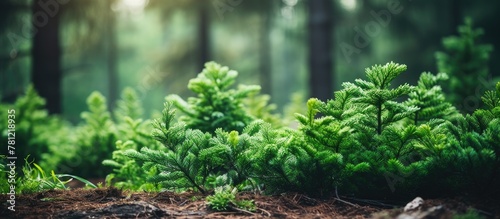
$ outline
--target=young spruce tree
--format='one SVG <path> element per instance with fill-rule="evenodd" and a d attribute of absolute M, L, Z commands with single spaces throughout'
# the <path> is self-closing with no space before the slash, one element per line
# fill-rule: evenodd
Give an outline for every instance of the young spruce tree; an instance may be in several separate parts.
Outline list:
<path fill-rule="evenodd" d="M 422 180 L 421 178 L 419 191 L 423 194 L 437 196 L 442 195 L 459 194 L 468 193 L 474 196 L 479 196 L 486 195 L 492 197 L 500 194 L 500 191 L 497 186 L 500 182 L 500 134 L 500 112 L 500 83 L 497 82 L 496 91 L 487 91 L 482 98 L 486 108 L 477 110 L 471 115 L 468 115 L 455 117 L 449 121 L 428 128 L 421 135 L 424 140 L 419 144 L 419 148 L 422 154 L 426 156 L 425 167 L 428 172 Z"/>
<path fill-rule="evenodd" d="M 82 177 L 88 178 L 93 177 L 105 177 L 111 170 L 111 168 L 106 166 L 104 168 L 102 165 L 103 160 L 110 159 L 115 147 L 114 146 L 117 139 L 116 128 L 106 105 L 106 100 L 104 96 L 98 92 L 93 92 L 87 99 L 89 111 L 81 113 L 81 116 L 84 120 L 85 123 L 76 130 L 77 138 L 75 143 L 77 147 L 77 151 L 74 156 L 70 159 L 62 161 L 62 164 L 73 168 L 73 172 Z"/>
<path fill-rule="evenodd" d="M 441 87 L 438 83 L 448 79 L 447 73 L 441 73 L 434 75 L 428 72 L 424 72 L 419 76 L 418 84 L 414 90 L 408 94 L 409 98 L 405 103 L 408 106 L 416 106 L 419 108 L 413 115 L 413 124 L 418 125 L 422 123 L 430 121 L 432 119 L 443 119 L 448 120 L 460 114 L 451 103 L 447 102 L 443 93 Z"/>
<path fill-rule="evenodd" d="M 216 129 L 221 128 L 225 131 L 240 131 L 253 120 L 243 108 L 243 100 L 251 95 L 259 92 L 260 86 L 249 86 L 241 85 L 234 89 L 232 88 L 238 74 L 237 72 L 214 62 L 207 62 L 202 72 L 196 78 L 189 81 L 188 88 L 197 94 L 197 97 L 190 97 L 187 102 L 175 94 L 167 97 L 167 100 L 173 102 L 176 108 L 186 115 L 180 119 L 186 122 L 188 128 L 196 128 L 203 132 L 215 133 Z"/>
<path fill-rule="evenodd" d="M 443 39 L 444 52 L 436 52 L 437 65 L 440 72 L 446 72 L 450 77 L 450 82 L 445 84 L 444 88 L 450 101 L 461 111 L 467 113 L 473 113 L 475 109 L 479 108 L 481 104 L 478 91 L 483 92 L 490 87 L 488 86 L 484 87 L 484 83 L 488 83 L 488 65 L 490 54 L 493 48 L 491 44 L 481 44 L 479 40 L 483 33 L 483 29 L 474 29 L 471 18 L 466 18 L 464 26 L 459 26 L 458 30 L 459 36 L 451 36 Z"/>
<path fill-rule="evenodd" d="M 209 168 L 208 163 L 200 158 L 202 150 L 209 147 L 210 134 L 202 132 L 196 129 L 189 129 L 186 124 L 174 122 L 175 112 L 172 108 L 172 104 L 167 102 L 163 111 L 163 119 L 154 121 L 155 131 L 152 136 L 162 144 L 164 148 L 160 150 L 151 149 L 146 147 L 141 148 L 140 151 L 134 149 L 130 149 L 124 152 L 124 155 L 144 164 L 142 168 L 147 172 L 158 170 L 158 174 L 150 177 L 151 182 L 160 184 L 162 188 L 171 189 L 195 189 L 203 193 L 206 193 L 204 186 L 209 174 Z"/>
<path fill-rule="evenodd" d="M 125 156 L 125 151 L 130 149 L 135 150 L 145 147 L 152 149 L 159 149 L 161 144 L 150 136 L 153 130 L 152 121 L 148 120 L 143 121 L 142 118 L 143 111 L 142 104 L 135 90 L 127 88 L 122 91 L 121 99 L 117 103 L 117 108 L 114 113 L 119 140 L 116 143 L 116 148 L 112 154 L 112 159 L 103 160 L 103 166 L 108 166 L 113 168 L 113 173 L 107 174 L 106 181 L 108 185 L 112 184 L 118 188 L 136 190 L 155 191 L 159 189 L 157 184 L 151 183 L 147 181 L 148 177 L 158 174 L 155 168 L 146 171 L 141 168 L 142 163 Z"/>

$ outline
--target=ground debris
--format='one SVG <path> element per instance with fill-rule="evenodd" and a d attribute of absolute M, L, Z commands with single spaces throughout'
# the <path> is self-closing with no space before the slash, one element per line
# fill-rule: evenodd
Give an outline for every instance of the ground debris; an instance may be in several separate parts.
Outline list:
<path fill-rule="evenodd" d="M 55 217 L 62 218 L 102 218 L 108 216 L 119 218 L 159 218 L 167 216 L 173 216 L 166 211 L 162 210 L 155 206 L 145 202 L 142 201 L 138 202 L 126 203 L 118 204 L 114 204 L 101 208 L 94 209 L 87 211 L 80 211 L 70 210 L 59 214 Z"/>
<path fill-rule="evenodd" d="M 51 190 L 33 194 L 19 195 L 16 199 L 16 211 L 12 212 L 5 207 L 0 209 L 0 218 L 144 218 L 396 218 L 403 213 L 403 204 L 395 209 L 385 209 L 379 206 L 350 201 L 355 204 L 346 204 L 333 197 L 325 199 L 313 198 L 301 194 L 289 193 L 272 196 L 267 196 L 248 192 L 238 193 L 239 198 L 247 200 L 253 200 L 256 205 L 255 211 L 249 211 L 238 209 L 232 209 L 225 212 L 216 212 L 209 209 L 204 201 L 205 196 L 195 192 L 178 193 L 168 192 L 154 193 L 138 192 L 132 193 L 113 188 L 94 189 Z M 425 200 L 419 211 L 432 209 L 433 212 L 445 212 L 446 217 L 432 217 L 435 218 L 450 218 L 448 212 L 464 212 L 471 207 L 463 201 L 455 199 L 448 199 L 432 200 Z M 490 205 L 489 215 L 494 218 L 497 211 L 493 211 L 497 205 Z M 6 195 L 0 195 L 1 199 L 7 199 Z"/>

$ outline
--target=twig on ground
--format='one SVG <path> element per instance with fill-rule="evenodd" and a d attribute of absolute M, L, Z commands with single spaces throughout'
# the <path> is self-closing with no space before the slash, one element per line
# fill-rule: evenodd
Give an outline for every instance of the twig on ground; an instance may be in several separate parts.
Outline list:
<path fill-rule="evenodd" d="M 354 207 L 359 208 L 360 206 L 356 204 L 350 203 L 352 202 L 345 201 L 339 198 L 334 198 L 334 199 L 343 203 L 346 204 L 350 205 Z"/>
<path fill-rule="evenodd" d="M 337 186 L 335 186 L 335 192 L 336 198 L 333 198 L 336 200 L 346 204 L 350 205 L 354 207 L 359 208 L 360 206 L 356 204 L 353 204 L 353 203 L 342 200 L 338 195 Z"/>
<path fill-rule="evenodd" d="M 256 208 L 259 210 L 267 214 L 268 217 L 271 217 L 271 213 L 262 208 Z"/>
<path fill-rule="evenodd" d="M 246 213 L 251 215 L 255 215 L 256 214 L 249 211 L 235 207 L 236 206 L 229 206 L 230 209 L 240 212 Z"/>

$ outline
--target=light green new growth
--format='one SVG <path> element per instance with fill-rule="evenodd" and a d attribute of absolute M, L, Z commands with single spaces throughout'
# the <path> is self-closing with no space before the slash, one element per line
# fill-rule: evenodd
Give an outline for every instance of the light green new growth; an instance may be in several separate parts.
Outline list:
<path fill-rule="evenodd" d="M 181 119 L 186 122 L 188 128 L 196 128 L 203 132 L 207 132 L 214 133 L 217 128 L 221 128 L 226 131 L 230 131 L 234 130 L 241 132 L 245 126 L 250 123 L 252 119 L 243 108 L 243 100 L 259 92 L 260 86 L 249 86 L 241 85 L 234 89 L 232 87 L 238 74 L 237 72 L 226 67 L 213 62 L 207 62 L 203 70 L 196 78 L 189 81 L 188 88 L 197 94 L 197 97 L 190 97 L 187 102 L 175 94 L 167 97 L 167 100 L 173 102 L 176 108 L 186 115 Z"/>
<path fill-rule="evenodd" d="M 251 200 L 237 200 L 237 194 L 238 190 L 236 188 L 232 188 L 226 185 L 227 186 L 223 186 L 215 188 L 215 194 L 206 197 L 206 200 L 208 207 L 216 211 L 224 211 L 235 208 L 250 211 L 255 211 L 256 208 L 254 202 Z"/>
<path fill-rule="evenodd" d="M 416 87 L 413 91 L 409 93 L 409 99 L 404 103 L 408 106 L 415 106 L 419 108 L 413 115 L 413 119 L 414 125 L 418 125 L 418 124 L 423 122 L 427 122 L 432 119 L 450 119 L 458 115 L 458 111 L 448 102 L 446 100 L 441 88 L 438 84 L 440 81 L 444 81 L 448 79 L 447 73 L 440 73 L 436 75 L 426 72 L 421 74 Z"/>
<path fill-rule="evenodd" d="M 366 69 L 367 81 L 360 79 L 356 79 L 354 84 L 348 83 L 344 83 L 344 87 L 348 89 L 353 89 L 355 97 L 352 100 L 352 102 L 361 104 L 360 107 L 364 107 L 367 114 L 367 116 L 376 116 L 376 123 L 374 124 L 368 121 L 365 125 L 374 127 L 377 134 L 382 134 L 383 129 L 390 124 L 406 118 L 419 109 L 413 106 L 406 106 L 394 101 L 396 99 L 408 94 L 415 89 L 414 87 L 407 84 L 400 85 L 394 89 L 390 89 L 391 82 L 408 68 L 404 65 L 391 62 L 383 66 L 377 65 Z"/>

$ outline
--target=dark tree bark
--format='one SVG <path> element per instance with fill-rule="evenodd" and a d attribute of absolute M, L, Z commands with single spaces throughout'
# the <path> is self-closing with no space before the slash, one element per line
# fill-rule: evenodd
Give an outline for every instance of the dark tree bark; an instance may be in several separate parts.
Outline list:
<path fill-rule="evenodd" d="M 118 98 L 119 88 L 119 81 L 117 69 L 117 50 L 116 27 L 116 20 L 115 13 L 111 10 L 112 5 L 112 1 L 107 1 L 108 3 L 107 7 L 108 11 L 107 37 L 108 51 L 108 64 L 107 62 L 108 70 L 108 101 L 108 109 L 113 110 L 115 103 Z"/>
<path fill-rule="evenodd" d="M 459 0 L 452 0 L 451 3 L 451 17 L 452 25 L 454 33 L 456 32 L 456 28 L 463 23 L 463 18 L 461 14 L 461 1 Z"/>
<path fill-rule="evenodd" d="M 260 64 L 260 78 L 261 92 L 267 94 L 271 94 L 272 85 L 271 68 L 271 56 L 270 52 L 271 46 L 270 40 L 269 33 L 271 22 L 271 15 L 270 10 L 271 4 L 266 0 L 267 5 L 263 3 L 261 8 L 263 15 L 261 15 L 262 22 L 261 22 L 259 31 L 260 35 L 259 51 L 260 55 L 259 54 Z"/>
<path fill-rule="evenodd" d="M 31 78 L 35 89 L 36 89 L 40 96 L 46 99 L 46 108 L 50 114 L 57 114 L 61 113 L 61 83 L 62 73 L 60 65 L 61 51 L 59 36 L 60 16 L 63 6 L 58 6 L 57 10 L 53 7 L 50 13 L 46 12 L 38 0 L 33 3 L 33 25 L 35 33 L 33 37 L 32 54 L 32 63 Z"/>
<path fill-rule="evenodd" d="M 309 0 L 309 24 L 308 22 L 309 30 L 309 71 L 310 75 L 309 84 L 310 96 L 323 100 L 331 99 L 333 92 L 332 69 L 333 71 L 332 43 L 333 39 L 332 40 L 333 19 L 332 21 L 333 6 L 331 0 Z"/>
<path fill-rule="evenodd" d="M 201 4 L 199 10 L 198 36 L 199 56 L 199 66 L 200 70 L 203 68 L 205 63 L 210 60 L 210 44 L 209 46 L 210 41 L 209 24 L 210 26 L 209 15 L 207 9 L 208 4 Z"/>

